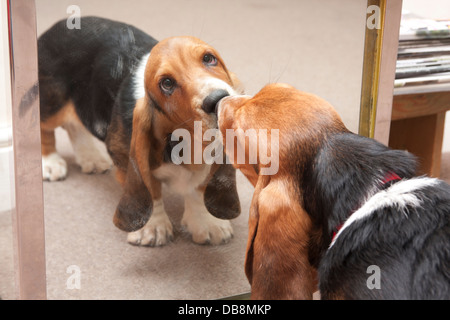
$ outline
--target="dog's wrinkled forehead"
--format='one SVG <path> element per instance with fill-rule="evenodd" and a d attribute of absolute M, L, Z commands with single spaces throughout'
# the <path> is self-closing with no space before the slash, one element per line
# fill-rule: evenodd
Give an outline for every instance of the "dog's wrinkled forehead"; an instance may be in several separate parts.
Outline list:
<path fill-rule="evenodd" d="M 185 71 L 191 67 L 200 66 L 201 64 L 202 55 L 206 53 L 211 53 L 216 56 L 218 55 L 214 48 L 213 48 L 201 40 L 193 37 L 189 37 L 174 37 L 163 40 L 156 45 L 152 50 L 147 65 L 147 69 L 146 71 L 148 74 L 159 75 L 170 70 L 181 68 Z"/>
<path fill-rule="evenodd" d="M 146 86 L 149 87 L 153 85 L 157 82 L 168 77 L 174 80 L 172 86 L 177 82 L 184 82 L 185 85 L 198 79 L 207 76 L 226 79 L 229 78 L 228 73 L 223 61 L 216 50 L 201 40 L 194 37 L 183 36 L 185 37 L 174 37 L 163 40 L 156 45 L 152 50 L 147 63 L 145 72 L 146 74 Z M 167 86 L 172 85 L 167 81 Z"/>

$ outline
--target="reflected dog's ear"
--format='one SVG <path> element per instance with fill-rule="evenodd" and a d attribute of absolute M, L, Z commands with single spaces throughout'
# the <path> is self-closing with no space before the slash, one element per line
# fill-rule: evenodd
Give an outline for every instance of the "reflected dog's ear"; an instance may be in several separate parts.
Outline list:
<path fill-rule="evenodd" d="M 225 160 L 223 164 L 213 164 L 211 170 L 214 174 L 208 182 L 204 194 L 204 202 L 207 209 L 212 215 L 220 219 L 232 219 L 238 217 L 241 211 L 240 203 L 236 185 L 236 171 L 231 164 L 227 164 L 226 164 Z"/>
<path fill-rule="evenodd" d="M 117 207 L 113 220 L 115 226 L 124 231 L 129 232 L 135 231 L 143 227 L 149 219 L 152 213 L 153 205 L 151 190 L 150 153 L 151 142 L 150 138 L 151 120 L 151 115 L 149 103 L 146 97 L 137 101 L 133 114 L 133 125 L 129 156 L 129 160 L 124 187 L 124 193 Z"/>

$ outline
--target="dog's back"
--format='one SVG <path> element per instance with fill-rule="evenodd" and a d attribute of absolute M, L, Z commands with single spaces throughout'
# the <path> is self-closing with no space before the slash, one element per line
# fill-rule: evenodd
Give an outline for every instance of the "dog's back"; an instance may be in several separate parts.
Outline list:
<path fill-rule="evenodd" d="M 405 194 L 406 197 L 416 197 L 422 203 L 418 206 L 410 204 L 399 210 L 396 206 L 380 208 L 373 212 L 369 218 L 355 223 L 351 230 L 336 244 L 338 248 L 330 248 L 323 258 L 319 271 L 321 275 L 320 289 L 323 298 L 364 299 L 450 299 L 450 245 L 449 240 L 450 228 L 448 219 L 450 206 L 450 186 L 436 179 L 435 182 L 421 189 Z M 406 186 L 413 181 L 423 179 L 432 180 L 429 178 L 418 178 L 402 182 Z M 425 185 L 431 181 L 422 181 Z"/>
<path fill-rule="evenodd" d="M 106 19 L 95 17 L 82 17 L 80 23 L 80 29 L 69 29 L 66 24 L 66 20 L 59 21 L 39 38 L 38 42 L 41 121 L 45 121 L 57 112 L 70 100 L 74 103 L 78 116 L 86 127 L 99 139 L 104 140 L 106 135 L 106 129 L 110 121 L 115 98 L 122 83 L 138 65 L 142 57 L 150 51 L 157 41 L 142 31 L 130 25 Z"/>
<path fill-rule="evenodd" d="M 347 184 L 352 185 L 357 180 L 365 181 L 370 190 L 367 197 L 355 196 L 363 201 L 353 213 L 351 208 L 341 209 L 342 202 L 347 204 L 353 201 L 334 200 L 331 211 L 336 210 L 349 215 L 321 260 L 319 269 L 321 294 L 323 298 L 364 299 L 450 299 L 450 223 L 450 186 L 441 180 L 424 177 L 410 177 L 408 170 L 414 170 L 414 162 L 410 155 L 402 151 L 392 150 L 370 139 L 350 134 L 344 134 L 328 140 L 329 150 L 324 151 L 330 158 L 326 170 L 338 176 L 326 179 L 342 179 L 335 166 L 342 168 L 341 162 L 345 162 L 347 166 L 345 172 Z M 393 181 L 375 188 L 371 183 L 378 180 L 365 173 L 370 167 L 373 172 L 396 172 L 404 179 Z M 345 199 L 345 193 L 350 197 L 358 191 L 346 192 L 345 188 L 340 188 L 339 199 Z M 371 156 L 366 155 L 372 150 L 379 150 Z M 348 156 L 341 154 L 336 150 L 345 150 Z M 322 160 L 327 156 L 321 153 Z M 362 185 L 358 188 L 364 190 Z"/>

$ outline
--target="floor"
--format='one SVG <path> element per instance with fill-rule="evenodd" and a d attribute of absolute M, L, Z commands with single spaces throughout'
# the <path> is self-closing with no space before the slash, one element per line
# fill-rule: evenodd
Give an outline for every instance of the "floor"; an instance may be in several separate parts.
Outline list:
<path fill-rule="evenodd" d="M 365 11 L 365 1 L 247 0 L 212 1 L 200 0 L 183 1 L 129 0 L 125 7 L 123 1 L 113 0 L 82 0 L 37 0 L 38 31 L 39 35 L 58 20 L 69 16 L 66 12 L 69 5 L 78 5 L 82 15 L 97 15 L 131 23 L 159 39 L 171 36 L 188 34 L 199 37 L 217 48 L 230 69 L 238 75 L 245 86 L 248 94 L 254 94 L 264 85 L 270 82 L 287 82 L 300 89 L 320 95 L 334 105 L 350 130 L 357 131 L 358 122 Z M 126 243 L 126 234 L 115 228 L 111 219 L 122 191 L 110 172 L 102 175 L 83 175 L 77 166 L 66 134 L 61 128 L 57 133 L 57 148 L 69 165 L 69 176 L 64 182 L 44 183 L 48 299 L 214 299 L 246 292 L 250 289 L 243 268 L 247 235 L 248 211 L 253 189 L 242 175 L 238 173 L 238 187 L 242 208 L 242 215 L 233 221 L 234 237 L 230 243 L 218 247 L 195 245 L 180 227 L 180 213 L 183 207 L 177 195 L 165 194 L 165 205 L 176 227 L 174 242 L 162 248 L 135 247 Z M 14 299 L 14 291 L 10 212 L 2 212 L 0 216 L 0 295 L 3 299 Z M 442 164 L 442 177 L 450 182 L 450 133 L 447 129 Z M 79 287 L 71 285 L 73 267 L 80 272 Z M 450 114 L 447 118 L 447 128 L 450 128 Z"/>

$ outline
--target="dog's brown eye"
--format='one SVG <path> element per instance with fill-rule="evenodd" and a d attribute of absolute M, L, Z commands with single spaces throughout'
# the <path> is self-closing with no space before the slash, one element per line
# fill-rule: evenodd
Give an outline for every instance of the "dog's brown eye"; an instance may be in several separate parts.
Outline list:
<path fill-rule="evenodd" d="M 169 78 L 165 78 L 161 80 L 160 85 L 161 88 L 163 92 L 167 94 L 171 94 L 173 91 L 175 87 L 175 82 L 173 79 Z"/>
<path fill-rule="evenodd" d="M 211 66 L 216 66 L 218 62 L 217 63 L 217 58 L 213 55 L 208 53 L 203 56 L 203 61 L 206 65 Z"/>

